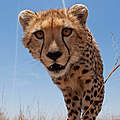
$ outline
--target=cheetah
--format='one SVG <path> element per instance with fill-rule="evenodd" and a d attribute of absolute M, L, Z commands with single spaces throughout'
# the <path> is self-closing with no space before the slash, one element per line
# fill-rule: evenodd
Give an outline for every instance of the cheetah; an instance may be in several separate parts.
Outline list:
<path fill-rule="evenodd" d="M 24 10 L 20 12 L 19 17 L 19 21 L 22 27 L 24 32 L 24 36 L 22 40 L 24 45 L 26 49 L 27 48 L 34 58 L 43 63 L 43 64 L 47 70 L 53 81 L 63 93 L 64 98 L 68 114 L 67 120 L 80 120 L 81 118 L 84 120 L 95 120 L 101 110 L 104 97 L 104 86 L 100 92 L 100 90 L 103 83 L 103 63 L 101 59 L 100 51 L 96 42 L 92 34 L 89 29 L 86 25 L 88 14 L 88 9 L 85 5 L 79 4 L 74 4 L 71 8 L 67 9 L 54 9 L 56 10 L 51 9 L 47 11 L 41 11 L 36 13 L 32 11 L 28 10 Z M 88 109 L 91 104 L 90 110 Z"/>

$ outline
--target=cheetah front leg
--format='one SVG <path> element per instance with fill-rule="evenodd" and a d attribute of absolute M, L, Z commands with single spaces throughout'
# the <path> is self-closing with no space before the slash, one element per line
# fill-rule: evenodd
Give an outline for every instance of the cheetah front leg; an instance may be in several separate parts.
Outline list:
<path fill-rule="evenodd" d="M 83 111 L 84 111 L 82 115 L 82 120 L 96 120 L 96 118 L 101 110 L 104 97 L 104 88 L 103 88 L 98 96 L 97 97 L 95 93 L 93 98 L 91 98 L 90 102 L 89 99 L 85 99 L 89 97 L 84 97 L 86 98 L 82 100 L 84 100 L 84 104 Z"/>
<path fill-rule="evenodd" d="M 80 102 L 81 100 L 79 96 L 78 97 L 77 92 L 73 91 L 71 90 L 73 89 L 68 88 L 70 89 L 65 89 L 63 92 L 64 98 L 68 112 L 68 116 L 67 120 L 80 120 L 81 110 L 81 106 Z"/>
<path fill-rule="evenodd" d="M 101 109 L 102 103 L 100 100 L 97 104 L 99 105 L 92 104 L 94 105 L 91 105 L 90 109 L 86 112 L 86 108 L 85 107 L 83 115 L 82 120 L 96 120 L 96 118 Z"/>

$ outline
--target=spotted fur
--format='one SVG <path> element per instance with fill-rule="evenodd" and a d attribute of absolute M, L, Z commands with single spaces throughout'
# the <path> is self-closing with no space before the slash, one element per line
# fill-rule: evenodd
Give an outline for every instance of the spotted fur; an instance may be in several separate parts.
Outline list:
<path fill-rule="evenodd" d="M 88 14 L 88 10 L 86 6 L 80 4 L 76 4 L 69 9 L 66 9 L 66 13 L 63 9 L 58 9 L 54 10 L 50 9 L 49 11 L 42 11 L 35 13 L 29 10 L 22 11 L 19 15 L 19 20 L 23 28 L 24 32 L 23 42 L 24 46 L 28 49 L 32 56 L 43 63 L 51 77 L 54 83 L 59 87 L 63 94 L 66 105 L 68 112 L 68 116 L 67 120 L 80 120 L 80 118 L 88 108 L 92 103 L 92 105 L 88 112 L 83 117 L 84 120 L 95 120 L 97 116 L 101 109 L 104 96 L 104 87 L 98 96 L 98 94 L 103 83 L 103 66 L 99 50 L 95 40 L 93 36 L 86 25 L 86 22 Z"/>

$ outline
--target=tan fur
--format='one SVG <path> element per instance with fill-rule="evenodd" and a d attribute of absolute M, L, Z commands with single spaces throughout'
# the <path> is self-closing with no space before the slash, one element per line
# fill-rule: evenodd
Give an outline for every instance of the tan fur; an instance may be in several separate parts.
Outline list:
<path fill-rule="evenodd" d="M 66 10 L 66 15 L 64 9 L 58 9 L 54 10 L 50 9 L 49 11 L 42 11 L 35 13 L 31 11 L 27 10 L 22 11 L 19 16 L 19 20 L 23 28 L 24 32 L 24 34 L 23 43 L 26 48 L 28 48 L 33 57 L 42 62 L 45 66 L 47 68 L 55 63 L 65 67 L 65 69 L 58 72 L 54 72 L 49 70 L 48 71 L 53 80 L 54 83 L 62 90 L 68 111 L 68 120 L 80 120 L 81 111 L 79 110 L 82 109 L 85 113 L 85 107 L 91 105 L 89 104 L 96 101 L 96 100 L 101 102 L 95 108 L 93 104 L 92 109 L 94 109 L 94 113 L 90 112 L 83 118 L 86 120 L 95 120 L 96 117 L 101 109 L 101 105 L 104 97 L 104 92 L 102 92 L 97 99 L 95 93 L 97 90 L 97 94 L 103 82 L 103 67 L 101 58 L 99 50 L 95 40 L 89 30 L 86 26 L 86 22 L 88 14 L 88 10 L 85 6 L 80 4 L 77 4 Z M 59 51 L 63 54 L 55 61 L 52 59 L 48 58 L 47 53 L 50 52 L 57 52 L 55 51 Z M 40 40 L 35 37 L 34 32 L 41 30 L 44 32 L 44 39 Z M 64 28 L 70 28 L 72 29 L 72 33 L 68 37 L 64 37 L 62 32 Z M 77 96 L 79 100 L 78 101 L 74 101 L 72 97 Z M 70 103 L 66 102 L 70 99 Z M 72 106 L 74 102 L 75 106 Z M 90 101 L 89 99 L 90 96 Z"/>

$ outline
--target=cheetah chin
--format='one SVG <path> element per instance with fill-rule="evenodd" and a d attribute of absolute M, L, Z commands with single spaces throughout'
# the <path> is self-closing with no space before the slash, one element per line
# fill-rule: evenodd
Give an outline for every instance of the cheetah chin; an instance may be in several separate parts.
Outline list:
<path fill-rule="evenodd" d="M 54 64 L 50 66 L 46 69 L 48 69 L 48 73 L 52 76 L 50 77 L 55 77 L 56 78 L 64 75 L 66 70 L 66 65 L 63 66 L 59 64 L 55 63 Z"/>
<path fill-rule="evenodd" d="M 48 70 L 54 72 L 54 73 L 58 73 L 62 70 L 64 70 L 66 66 L 63 66 L 59 64 L 55 63 L 49 67 L 48 66 Z"/>
<path fill-rule="evenodd" d="M 70 65 L 69 64 L 69 63 L 70 57 L 65 65 L 63 65 L 56 63 L 53 64 L 48 67 L 47 66 L 48 72 L 51 76 L 52 77 L 59 78 L 57 77 L 62 77 L 66 72 L 67 71 L 68 71 Z"/>

